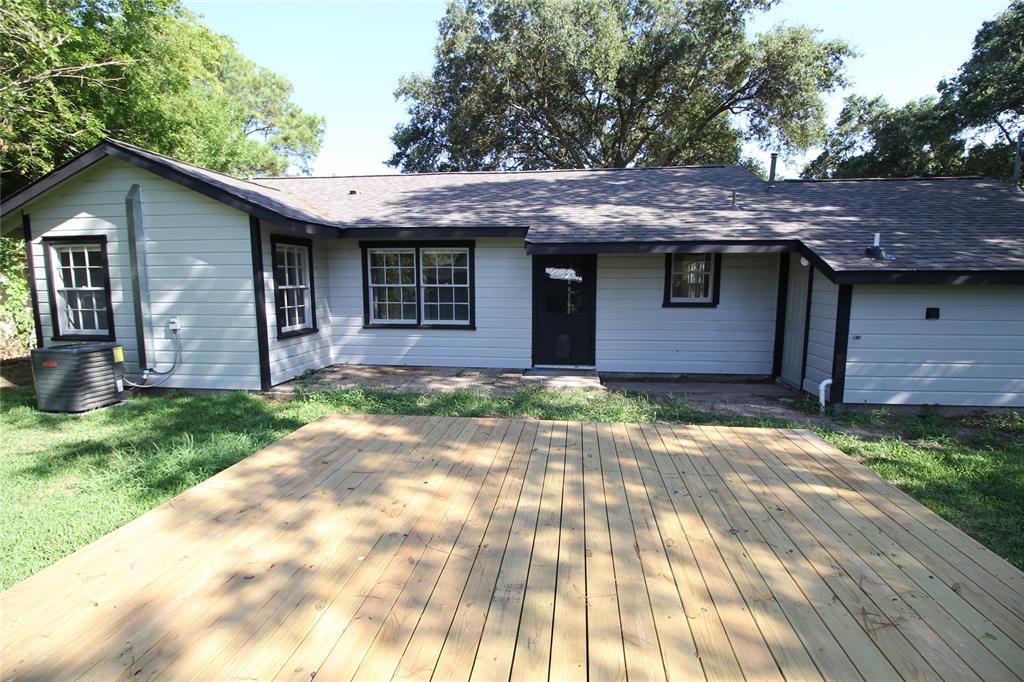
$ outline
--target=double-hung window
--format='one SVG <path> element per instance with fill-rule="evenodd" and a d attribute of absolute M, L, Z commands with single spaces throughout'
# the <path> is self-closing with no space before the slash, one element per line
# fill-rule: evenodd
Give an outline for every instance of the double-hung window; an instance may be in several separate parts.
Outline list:
<path fill-rule="evenodd" d="M 97 340 L 114 338 L 114 323 L 111 302 L 109 270 L 106 253 L 106 237 L 81 237 L 77 238 L 48 238 L 43 240 L 48 273 L 48 289 L 51 315 L 55 339 L 84 339 Z"/>
<path fill-rule="evenodd" d="M 665 287 L 663 305 L 667 307 L 712 307 L 718 305 L 721 267 L 721 254 L 701 253 L 673 253 L 666 256 Z"/>
<path fill-rule="evenodd" d="M 316 332 L 315 294 L 312 264 L 312 245 L 309 240 L 271 235 L 271 241 L 278 338 Z"/>
<path fill-rule="evenodd" d="M 365 325 L 370 326 L 472 328 L 474 324 L 473 295 L 473 244 L 464 242 L 441 242 L 416 244 L 394 243 L 363 244 L 364 260 L 364 275 Z"/>

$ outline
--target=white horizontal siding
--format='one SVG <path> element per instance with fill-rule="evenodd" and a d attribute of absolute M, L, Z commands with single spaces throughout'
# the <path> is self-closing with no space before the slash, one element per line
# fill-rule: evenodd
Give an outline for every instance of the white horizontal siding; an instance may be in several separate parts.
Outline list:
<path fill-rule="evenodd" d="M 331 364 L 332 330 L 329 296 L 330 285 L 329 270 L 330 264 L 329 253 L 331 240 L 315 239 L 312 246 L 315 303 L 318 332 L 281 339 L 277 339 L 277 328 L 275 294 L 273 283 L 273 266 L 270 235 L 274 233 L 290 236 L 295 235 L 270 229 L 265 223 L 262 227 L 261 241 L 263 252 L 264 279 L 266 288 L 265 299 L 267 315 L 271 384 L 278 384 L 311 369 L 318 369 Z"/>
<path fill-rule="evenodd" d="M 981 407 L 1024 406 L 1024 286 L 944 286 L 856 285 L 853 291 L 844 403 L 891 404 L 934 404 Z M 926 307 L 939 307 L 940 320 L 924 320 Z"/>
<path fill-rule="evenodd" d="M 125 197 L 133 184 L 140 185 L 145 229 L 153 336 L 147 340 L 150 363 L 164 370 L 174 359 L 172 337 L 166 326 L 170 317 L 178 318 L 183 362 L 163 386 L 185 388 L 259 389 L 259 373 L 247 215 L 119 160 L 105 159 L 30 203 L 23 210 L 30 215 L 33 232 L 33 256 L 45 344 L 54 344 L 41 237 L 106 235 L 116 341 L 124 346 L 129 372 L 137 371 L 137 354 L 125 205 Z"/>
<path fill-rule="evenodd" d="M 802 389 L 817 396 L 819 385 L 825 378 L 831 378 L 835 337 L 838 296 L 838 286 L 829 281 L 821 272 L 815 270 L 813 278 L 808 326 L 806 368 Z"/>
<path fill-rule="evenodd" d="M 531 288 L 531 260 L 525 253 L 522 240 L 502 239 L 478 239 L 475 251 L 475 330 L 451 330 L 364 328 L 361 251 L 356 240 L 341 240 L 331 243 L 329 270 L 333 345 L 333 359 L 335 363 L 507 368 L 527 368 L 531 366 L 532 324 Z"/>
<path fill-rule="evenodd" d="M 596 366 L 598 371 L 706 374 L 770 374 L 772 367 L 778 263 L 778 255 L 723 254 L 722 261 L 720 304 L 712 308 L 663 307 L 664 255 L 602 255 L 597 258 Z"/>

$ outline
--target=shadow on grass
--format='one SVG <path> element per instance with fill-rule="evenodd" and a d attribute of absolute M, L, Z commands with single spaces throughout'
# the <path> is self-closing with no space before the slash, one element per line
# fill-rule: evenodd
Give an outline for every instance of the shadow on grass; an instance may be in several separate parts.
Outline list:
<path fill-rule="evenodd" d="M 1024 533 L 1021 521 L 1024 517 L 1024 416 L 1015 412 L 948 417 L 929 412 L 919 415 L 880 413 L 843 416 L 843 422 L 861 429 L 867 428 L 878 436 L 872 439 L 833 432 L 821 434 L 845 452 L 862 458 L 862 463 L 1020 568 L 1024 568 Z"/>
<path fill-rule="evenodd" d="M 47 414 L 35 410 L 32 390 L 5 391 L 1 413 L 9 438 L 9 447 L 14 457 L 22 456 L 25 464 L 12 466 L 12 475 L 40 479 L 54 479 L 66 475 L 82 476 L 77 485 L 111 485 L 142 500 L 163 499 L 199 482 L 309 421 L 287 409 L 242 392 L 202 396 L 144 396 L 123 404 L 80 415 Z"/>

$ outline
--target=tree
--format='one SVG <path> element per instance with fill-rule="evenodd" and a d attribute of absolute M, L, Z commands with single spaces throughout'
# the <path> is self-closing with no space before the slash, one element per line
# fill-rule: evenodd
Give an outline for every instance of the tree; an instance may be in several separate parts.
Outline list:
<path fill-rule="evenodd" d="M 15 190 L 109 135 L 197 164 L 240 175 L 280 174 L 292 167 L 306 173 L 322 142 L 324 119 L 303 111 L 290 100 L 292 89 L 288 81 L 243 57 L 231 40 L 209 30 L 175 0 L 10 0 L 0 11 L 0 138 L 4 159 L 2 178 L 5 194 Z"/>
<path fill-rule="evenodd" d="M 0 9 L 0 183 L 6 196 L 110 135 L 196 164 L 239 175 L 278 174 L 294 169 L 306 173 L 322 142 L 324 119 L 301 110 L 291 99 L 292 87 L 287 80 L 243 57 L 231 40 L 207 29 L 176 0 L 5 0 Z M 4 238 L 0 254 L 0 354 L 17 354 L 28 349 L 32 337 L 22 242 Z"/>
<path fill-rule="evenodd" d="M 940 97 L 918 100 L 895 109 L 881 98 L 848 97 L 835 126 L 831 129 L 821 152 L 804 169 L 802 175 L 807 178 L 896 177 L 950 175 L 983 175 L 1010 181 L 1016 137 L 1024 126 L 1024 46 L 1024 2 L 1017 0 L 994 20 L 983 24 L 976 36 L 971 58 L 960 67 L 956 76 L 937 85 Z"/>
<path fill-rule="evenodd" d="M 900 108 L 893 108 L 881 97 L 870 99 L 855 95 L 846 98 L 843 108 L 820 153 L 804 168 L 803 175 L 808 178 L 955 175 L 964 172 L 965 142 L 956 137 L 956 124 L 934 98 L 925 98 L 911 102 Z"/>
<path fill-rule="evenodd" d="M 962 129 L 997 130 L 1006 144 L 1013 144 L 1024 123 L 1024 30 L 1024 0 L 1014 0 L 1005 11 L 992 21 L 984 22 L 976 35 L 970 59 L 962 65 L 954 78 L 940 82 L 938 88 L 948 109 L 954 114 Z"/>
<path fill-rule="evenodd" d="M 822 139 L 825 130 L 822 95 L 843 83 L 843 62 L 853 51 L 842 41 L 825 41 L 805 27 L 781 27 L 749 39 L 745 22 L 756 12 L 768 9 L 776 0 L 453 0 L 441 22 L 432 75 L 403 77 L 395 96 L 408 102 L 409 121 L 398 125 L 392 138 L 397 150 L 388 163 L 405 171 L 609 167 L 738 162 L 744 140 L 754 140 L 787 151 L 803 150 Z"/>

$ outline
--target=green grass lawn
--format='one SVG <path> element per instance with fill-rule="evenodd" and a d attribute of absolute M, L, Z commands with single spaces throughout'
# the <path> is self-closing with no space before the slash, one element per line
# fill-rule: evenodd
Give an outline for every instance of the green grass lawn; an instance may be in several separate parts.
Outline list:
<path fill-rule="evenodd" d="M 719 416 L 695 411 L 676 401 L 657 402 L 639 394 L 527 391 L 504 397 L 488 397 L 472 391 L 426 394 L 357 390 L 319 392 L 285 402 L 242 393 L 196 396 L 143 396 L 123 405 L 78 416 L 37 413 L 31 390 L 5 391 L 0 398 L 0 588 L 8 587 L 328 411 L 457 416 L 525 416 L 548 419 L 643 422 L 658 420 L 745 426 L 795 426 L 784 421 Z M 932 415 L 918 416 L 876 414 L 843 416 L 831 427 L 814 429 L 844 451 L 863 457 L 866 464 L 1018 566 L 1024 568 L 1024 417 L 1018 414 L 950 419 Z"/>

